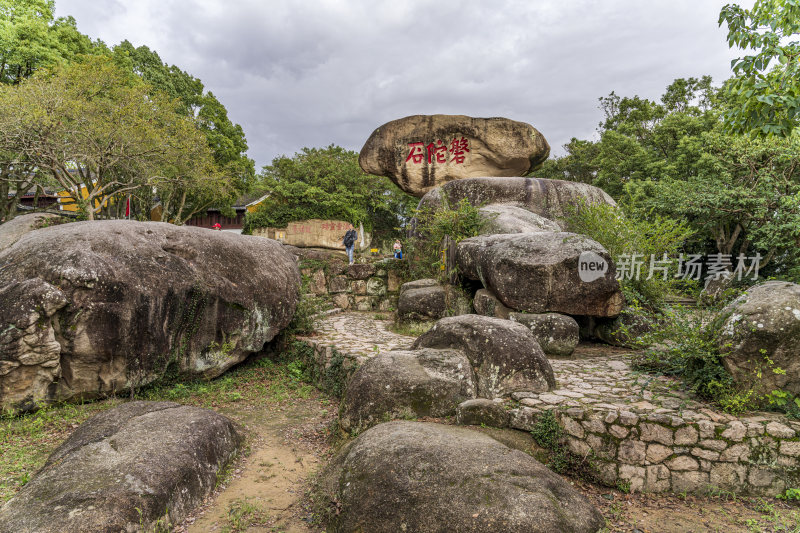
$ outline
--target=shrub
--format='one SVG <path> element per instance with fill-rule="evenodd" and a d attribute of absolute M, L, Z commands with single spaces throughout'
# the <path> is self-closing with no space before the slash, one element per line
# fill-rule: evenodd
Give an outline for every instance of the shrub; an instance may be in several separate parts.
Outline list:
<path fill-rule="evenodd" d="M 679 307 L 664 309 L 662 319 L 657 326 L 638 340 L 638 345 L 646 349 L 634 357 L 632 365 L 634 369 L 674 376 L 680 378 L 692 392 L 702 399 L 714 403 L 726 412 L 739 413 L 756 407 L 758 399 L 751 388 L 736 385 L 722 363 L 722 355 L 715 337 L 716 323 L 710 310 L 692 310 Z"/>
<path fill-rule="evenodd" d="M 640 304 L 652 310 L 660 309 L 667 294 L 679 287 L 679 283 L 674 277 L 677 266 L 676 256 L 683 245 L 694 233 L 687 223 L 656 215 L 652 220 L 636 218 L 628 215 L 620 208 L 603 203 L 589 204 L 581 202 L 568 213 L 566 222 L 570 230 L 588 236 L 603 246 L 619 266 L 620 255 L 629 257 L 638 253 L 644 261 L 639 279 L 621 279 L 621 287 L 628 303 Z M 665 256 L 672 261 L 665 280 L 662 273 L 656 271 L 651 279 L 646 279 L 648 276 L 651 256 L 660 261 Z"/>
<path fill-rule="evenodd" d="M 450 206 L 444 198 L 443 205 L 437 209 L 424 208 L 415 211 L 416 225 L 416 234 L 407 245 L 408 268 L 406 274 L 409 279 L 432 278 L 442 278 L 444 270 L 442 243 L 446 236 L 457 243 L 466 238 L 478 236 L 485 223 L 479 212 L 478 208 L 470 204 L 466 198 L 461 200 L 454 206 Z"/>

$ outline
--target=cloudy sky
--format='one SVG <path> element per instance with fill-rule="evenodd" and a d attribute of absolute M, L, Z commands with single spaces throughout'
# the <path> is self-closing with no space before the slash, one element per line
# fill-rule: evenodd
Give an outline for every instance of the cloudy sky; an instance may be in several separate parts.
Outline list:
<path fill-rule="evenodd" d="M 324 146 L 333 143 L 358 151 L 372 131 L 384 122 L 412 114 L 463 114 L 479 117 L 502 116 L 531 123 L 544 134 L 558 156 L 571 137 L 592 138 L 601 116 L 596 100 L 614 90 L 618 95 L 637 95 L 657 99 L 673 78 L 711 74 L 718 83 L 730 75 L 730 60 L 739 53 L 729 50 L 717 21 L 719 10 L 727 2 L 720 0 L 520 0 L 426 2 L 417 0 L 56 0 L 57 16 L 74 15 L 82 32 L 113 45 L 125 39 L 155 49 L 166 63 L 175 64 L 201 79 L 228 109 L 232 120 L 243 125 L 257 169 L 279 154 L 292 154 L 305 146 Z"/>

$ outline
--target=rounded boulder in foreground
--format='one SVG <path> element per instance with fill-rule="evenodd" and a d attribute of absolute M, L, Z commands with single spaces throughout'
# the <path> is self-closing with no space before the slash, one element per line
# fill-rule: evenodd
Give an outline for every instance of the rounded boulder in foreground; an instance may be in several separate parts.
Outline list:
<path fill-rule="evenodd" d="M 318 485 L 318 498 L 338 508 L 329 512 L 329 531 L 383 533 L 403 531 L 421 533 L 449 531 L 463 533 L 595 533 L 604 525 L 603 517 L 595 507 L 564 480 L 527 454 L 510 448 L 484 434 L 464 428 L 428 423 L 397 421 L 379 425 L 367 431 L 341 450 L 323 474 Z"/>

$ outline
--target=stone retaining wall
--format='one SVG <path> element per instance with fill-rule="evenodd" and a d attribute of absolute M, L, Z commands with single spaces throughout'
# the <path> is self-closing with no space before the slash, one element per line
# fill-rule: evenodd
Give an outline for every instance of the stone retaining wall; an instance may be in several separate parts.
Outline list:
<path fill-rule="evenodd" d="M 705 493 L 721 490 L 775 497 L 787 489 L 800 487 L 800 422 L 777 419 L 770 414 L 740 418 L 718 414 L 713 419 L 689 421 L 677 416 L 657 413 L 638 414 L 618 409 L 587 409 L 580 407 L 556 407 L 553 412 L 567 435 L 566 442 L 571 452 L 582 457 L 589 457 L 597 469 L 601 481 L 609 485 L 627 488 L 633 492 Z M 523 406 L 511 410 L 511 427 L 530 432 L 544 408 Z"/>
<path fill-rule="evenodd" d="M 334 306 L 343 310 L 374 311 L 389 311 L 396 309 L 400 280 L 394 271 L 380 264 L 357 264 L 349 266 L 342 261 L 317 262 L 311 263 L 305 260 L 301 265 L 301 273 L 308 281 L 308 290 L 314 294 L 329 297 Z"/>
<path fill-rule="evenodd" d="M 348 380 L 365 358 L 360 356 L 337 351 L 334 346 L 322 342 L 318 342 L 308 338 L 299 339 L 311 348 L 303 362 L 310 371 L 312 382 L 318 389 L 338 397 L 342 397 Z"/>

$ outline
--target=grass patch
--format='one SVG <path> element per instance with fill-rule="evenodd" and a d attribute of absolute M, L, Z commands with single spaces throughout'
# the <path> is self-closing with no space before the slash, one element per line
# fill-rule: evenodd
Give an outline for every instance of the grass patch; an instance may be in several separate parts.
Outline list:
<path fill-rule="evenodd" d="M 400 321 L 398 322 L 394 322 L 386 328 L 397 334 L 415 337 L 418 337 L 430 330 L 436 322 L 434 321 Z"/>
<path fill-rule="evenodd" d="M 229 503 L 227 519 L 228 523 L 222 530 L 223 533 L 233 533 L 246 531 L 250 526 L 266 525 L 269 516 L 266 510 L 259 504 L 253 502 L 248 498 L 243 498 L 234 500 Z"/>
<path fill-rule="evenodd" d="M 136 400 L 167 401 L 213 409 L 251 406 L 265 408 L 304 399 L 308 399 L 320 394 L 317 390 L 306 382 L 306 375 L 298 369 L 298 363 L 287 360 L 273 360 L 265 358 L 246 362 L 216 379 L 156 384 L 140 389 L 136 396 Z M 85 404 L 62 404 L 44 408 L 34 413 L 20 416 L 0 418 L 0 505 L 10 499 L 44 464 L 48 456 L 81 424 L 93 415 L 124 403 L 123 399 L 109 399 Z"/>

